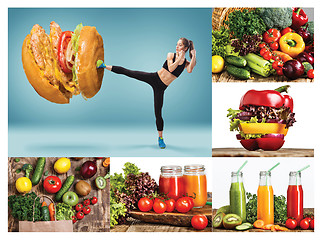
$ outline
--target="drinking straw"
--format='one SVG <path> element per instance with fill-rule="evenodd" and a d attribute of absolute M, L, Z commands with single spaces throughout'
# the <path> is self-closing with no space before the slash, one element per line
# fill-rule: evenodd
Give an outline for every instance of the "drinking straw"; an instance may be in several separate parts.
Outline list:
<path fill-rule="evenodd" d="M 239 182 L 239 173 L 246 164 L 247 164 L 248 160 L 247 159 L 237 171 L 237 182 Z"/>
<path fill-rule="evenodd" d="M 268 172 L 270 172 L 280 164 L 280 162 L 278 162 L 278 163 L 273 166 L 273 167 L 268 170 Z M 268 173 L 266 176 L 266 187 L 268 183 Z"/>
<path fill-rule="evenodd" d="M 310 165 L 308 165 L 306 166 L 296 172 L 301 172 L 306 169 L 310 167 Z"/>

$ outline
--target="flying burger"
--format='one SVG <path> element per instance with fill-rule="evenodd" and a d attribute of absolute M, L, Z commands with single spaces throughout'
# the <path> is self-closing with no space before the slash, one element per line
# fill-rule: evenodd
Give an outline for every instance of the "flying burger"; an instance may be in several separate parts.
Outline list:
<path fill-rule="evenodd" d="M 62 31 L 58 24 L 53 21 L 50 24 L 50 35 L 46 34 L 45 30 L 38 24 L 34 25 L 29 35 L 27 35 L 23 43 L 22 50 L 22 61 L 24 70 L 28 80 L 39 95 L 48 100 L 55 103 L 64 104 L 69 103 L 70 99 L 74 95 L 81 94 L 85 99 L 93 97 L 100 90 L 104 73 L 104 69 L 96 67 L 97 60 L 104 61 L 104 54 L 103 41 L 101 36 L 97 31 L 95 27 L 85 26 L 79 24 L 74 31 Z"/>
<path fill-rule="evenodd" d="M 286 92 L 290 86 L 286 85 L 274 90 L 266 90 L 260 91 L 254 90 L 250 90 L 243 95 L 240 102 L 239 110 L 228 109 L 227 117 L 230 119 L 230 131 L 238 131 L 237 138 L 245 149 L 252 151 L 260 149 L 265 150 L 272 151 L 280 149 L 284 143 L 284 138 L 287 134 L 288 130 L 296 121 L 294 117 L 296 113 L 293 113 L 293 100 L 291 96 L 281 93 Z"/>

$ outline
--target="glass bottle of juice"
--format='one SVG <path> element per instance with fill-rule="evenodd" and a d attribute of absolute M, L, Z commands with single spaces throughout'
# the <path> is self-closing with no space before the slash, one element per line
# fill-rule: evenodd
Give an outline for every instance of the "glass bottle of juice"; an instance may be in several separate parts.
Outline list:
<path fill-rule="evenodd" d="M 242 218 L 243 222 L 246 222 L 246 199 L 244 186 L 243 181 L 243 174 L 242 172 L 236 173 L 238 172 L 232 172 L 231 175 L 231 185 L 229 193 L 230 199 L 230 212 L 236 214 Z"/>
<path fill-rule="evenodd" d="M 204 207 L 207 201 L 207 181 L 206 176 L 205 169 L 204 165 L 187 165 L 185 166 L 184 167 L 184 173 L 183 178 L 184 180 L 185 194 L 188 194 L 188 196 L 196 196 L 193 200 L 195 209 L 196 208 Z"/>
<path fill-rule="evenodd" d="M 301 183 L 301 172 L 290 172 L 289 175 L 289 184 L 287 192 L 287 215 L 288 219 L 289 217 L 294 218 L 297 222 L 299 227 L 300 222 L 303 218 L 303 191 Z"/>
<path fill-rule="evenodd" d="M 257 193 L 257 219 L 260 219 L 264 221 L 265 225 L 268 224 L 274 224 L 274 198 L 273 189 L 271 185 L 271 172 L 266 171 L 262 171 L 261 170 L 260 175 L 259 185 Z"/>
<path fill-rule="evenodd" d="M 162 166 L 161 168 L 161 172 L 159 180 L 159 192 L 167 194 L 168 197 L 176 200 L 184 195 L 185 191 L 183 184 L 183 180 L 182 167 L 180 166 L 175 166 L 169 165 L 171 166 Z"/>

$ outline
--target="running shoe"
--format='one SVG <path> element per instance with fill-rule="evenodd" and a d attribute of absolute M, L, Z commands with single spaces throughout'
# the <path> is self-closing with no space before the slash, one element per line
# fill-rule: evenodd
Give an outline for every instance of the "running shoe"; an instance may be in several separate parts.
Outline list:
<path fill-rule="evenodd" d="M 166 144 L 164 142 L 163 138 L 160 137 L 158 138 L 159 146 L 161 149 L 165 149 L 166 148 Z"/>

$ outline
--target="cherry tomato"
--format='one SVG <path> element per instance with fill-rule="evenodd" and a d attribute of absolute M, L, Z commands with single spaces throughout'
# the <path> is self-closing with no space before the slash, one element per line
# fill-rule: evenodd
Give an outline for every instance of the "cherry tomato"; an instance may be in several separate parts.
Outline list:
<path fill-rule="evenodd" d="M 66 62 L 66 55 L 65 57 L 67 47 L 69 42 L 71 41 L 72 33 L 74 32 L 70 31 L 63 31 L 59 39 L 58 51 L 57 51 L 59 63 L 62 70 L 66 73 L 71 73 L 72 71 L 72 70 L 68 68 L 67 64 L 70 64 Z M 73 66 L 69 65 L 70 68 Z"/>
<path fill-rule="evenodd" d="M 95 205 L 97 203 L 98 199 L 96 197 L 92 197 L 90 201 L 92 205 Z"/>
<path fill-rule="evenodd" d="M 246 149 L 250 151 L 254 151 L 258 149 L 259 149 L 256 139 L 244 139 L 240 141 L 241 145 Z"/>
<path fill-rule="evenodd" d="M 75 223 L 77 222 L 77 220 L 76 216 L 72 216 L 72 222 Z"/>
<path fill-rule="evenodd" d="M 260 50 L 260 54 L 262 57 L 265 53 L 269 51 L 267 48 L 263 48 Z"/>
<path fill-rule="evenodd" d="M 82 211 L 79 211 L 78 213 L 77 211 L 76 218 L 79 220 L 83 219 L 85 215 L 84 214 Z"/>
<path fill-rule="evenodd" d="M 309 217 L 305 217 L 304 219 L 306 220 L 310 223 L 312 219 Z"/>
<path fill-rule="evenodd" d="M 272 59 L 276 61 L 282 61 L 282 59 L 278 56 L 275 54 L 273 54 Z"/>
<path fill-rule="evenodd" d="M 147 212 L 151 210 L 153 206 L 153 201 L 150 199 L 146 197 L 144 197 L 140 199 L 138 203 L 138 209 L 139 207 L 140 211 L 145 212 Z"/>
<path fill-rule="evenodd" d="M 285 141 L 283 139 L 279 138 L 256 138 L 257 142 L 260 149 L 267 151 L 275 151 L 280 149 L 283 145 Z"/>
<path fill-rule="evenodd" d="M 294 219 L 290 218 L 286 220 L 285 226 L 290 229 L 292 230 L 296 228 L 297 226 L 297 221 Z"/>
<path fill-rule="evenodd" d="M 280 68 L 276 70 L 276 71 L 279 76 L 283 76 L 284 75 L 283 70 L 284 69 Z"/>
<path fill-rule="evenodd" d="M 310 69 L 307 73 L 307 76 L 312 79 L 314 78 L 314 69 Z"/>
<path fill-rule="evenodd" d="M 205 229 L 206 228 L 208 224 L 208 220 L 206 216 L 204 215 L 197 215 L 193 216 L 193 217 L 191 221 L 191 225 L 192 225 L 194 229 L 201 230 Z"/>
<path fill-rule="evenodd" d="M 310 225 L 310 229 L 314 230 L 314 219 L 312 219 L 309 224 Z"/>
<path fill-rule="evenodd" d="M 175 200 L 173 199 L 168 199 L 170 200 L 166 200 L 165 202 L 167 206 L 167 207 L 166 211 L 169 212 L 173 212 L 175 208 Z"/>
<path fill-rule="evenodd" d="M 269 31 L 264 32 L 263 37 L 264 42 L 268 43 L 277 42 L 281 36 L 281 34 L 279 30 L 273 28 L 271 29 L 267 30 Z"/>
<path fill-rule="evenodd" d="M 308 220 L 304 219 L 302 219 L 300 223 L 300 225 L 301 229 L 306 230 L 309 228 L 310 224 Z"/>
<path fill-rule="evenodd" d="M 56 176 L 49 176 L 44 180 L 43 185 L 44 189 L 49 193 L 56 193 L 61 189 L 62 185 L 61 180 Z"/>
<path fill-rule="evenodd" d="M 269 45 L 271 49 L 271 50 L 276 51 L 274 50 L 278 50 L 279 46 L 278 42 L 271 42 L 273 43 L 269 43 L 271 44 Z"/>
<path fill-rule="evenodd" d="M 261 48 L 266 48 L 267 44 L 266 46 L 266 43 L 260 43 L 259 46 L 259 48 L 263 49 Z"/>
<path fill-rule="evenodd" d="M 89 206 L 85 206 L 82 210 L 86 216 L 88 214 L 91 212 L 91 208 Z"/>
<path fill-rule="evenodd" d="M 290 28 L 290 27 L 286 27 L 288 28 L 284 28 L 281 32 L 282 37 L 284 35 L 287 33 L 292 32 L 293 32 L 295 31 Z"/>
<path fill-rule="evenodd" d="M 77 205 L 76 203 L 75 209 L 77 212 L 83 209 L 83 204 L 79 203 Z"/>
<path fill-rule="evenodd" d="M 91 205 L 90 204 L 90 200 L 89 199 L 85 199 L 83 203 L 84 205 L 85 206 Z"/>
<path fill-rule="evenodd" d="M 155 201 L 153 205 L 153 209 L 156 213 L 160 214 L 165 212 L 167 208 L 167 206 L 165 202 L 161 201 Z"/>
<path fill-rule="evenodd" d="M 268 60 L 272 59 L 272 53 L 268 51 L 265 53 L 264 52 L 263 58 L 266 60 Z"/>
<path fill-rule="evenodd" d="M 272 65 L 273 69 L 277 70 L 283 67 L 283 63 L 280 61 L 274 61 Z"/>
<path fill-rule="evenodd" d="M 176 202 L 176 203 L 175 207 L 178 212 L 182 213 L 186 213 L 191 210 L 191 205 L 190 200 L 186 197 L 181 197 L 183 198 L 179 198 Z"/>

